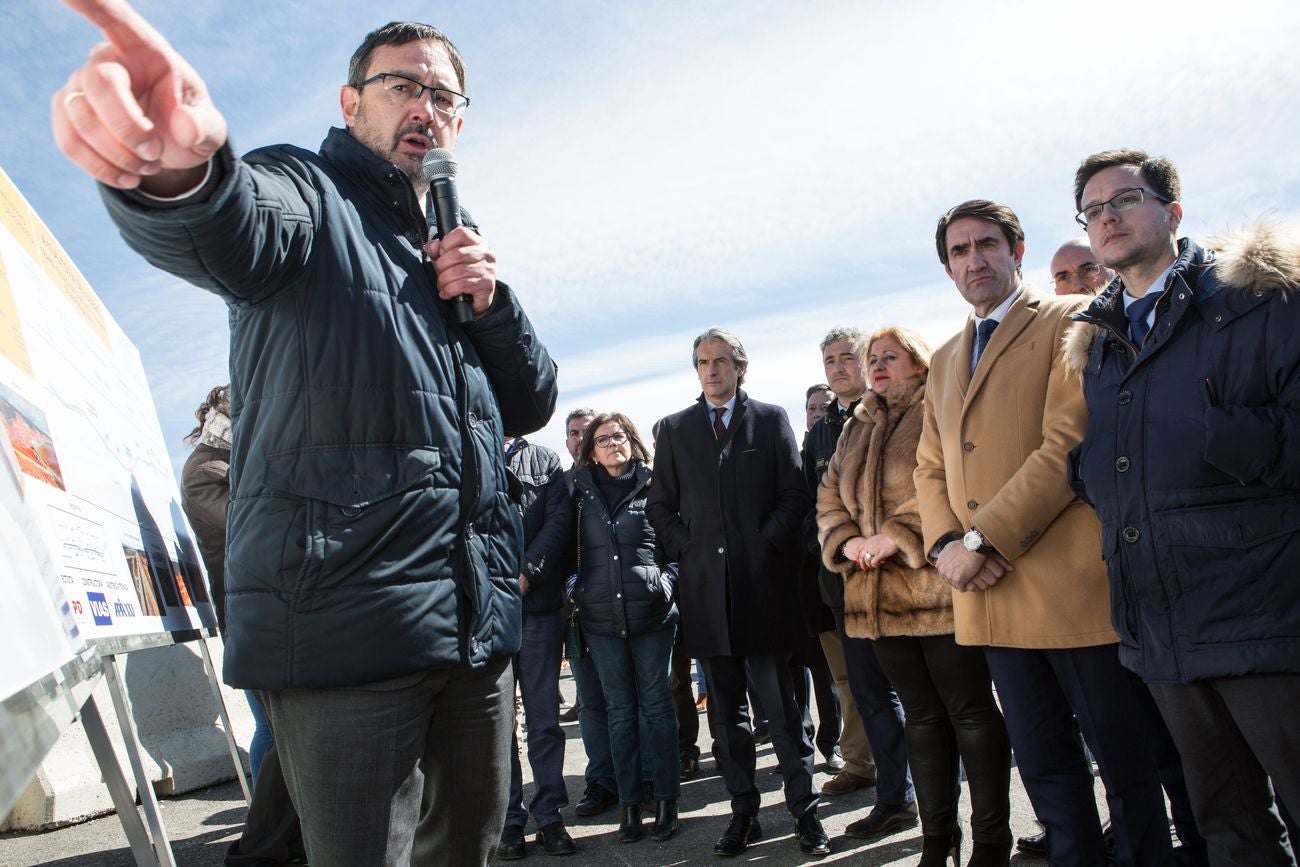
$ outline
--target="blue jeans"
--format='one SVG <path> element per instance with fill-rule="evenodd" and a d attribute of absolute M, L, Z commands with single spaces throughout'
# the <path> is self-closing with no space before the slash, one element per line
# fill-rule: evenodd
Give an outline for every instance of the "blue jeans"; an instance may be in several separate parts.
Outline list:
<path fill-rule="evenodd" d="M 907 759 L 905 736 L 905 717 L 901 702 L 879 664 L 872 640 L 848 637 L 845 631 L 843 608 L 833 610 L 844 653 L 849 684 L 875 761 L 877 774 L 877 802 L 881 804 L 898 805 L 915 801 L 915 794 Z"/>
<path fill-rule="evenodd" d="M 255 725 L 248 750 L 251 780 L 253 786 L 255 787 L 263 759 L 269 749 L 275 743 L 269 720 L 265 709 L 254 691 L 246 689 L 245 694 Z"/>
<path fill-rule="evenodd" d="M 580 734 L 588 761 L 584 773 L 585 786 L 589 788 L 594 784 L 598 784 L 610 792 L 615 792 L 617 787 L 610 747 L 606 704 L 598 673 L 590 651 L 575 658 L 569 658 L 570 668 L 575 683 Z"/>
<path fill-rule="evenodd" d="M 552 612 L 523 614 L 521 648 L 514 661 L 527 729 L 527 753 L 536 789 L 526 812 L 523 803 L 523 781 L 517 741 L 512 741 L 510 793 L 504 826 L 525 826 L 530 813 L 538 829 L 561 820 L 560 809 L 569 803 L 563 772 L 565 736 L 559 722 L 559 674 L 563 637 L 563 612 L 558 609 Z"/>
<path fill-rule="evenodd" d="M 670 661 L 676 626 L 671 624 L 653 632 L 624 638 L 588 634 L 587 639 L 605 697 L 609 729 L 609 739 L 620 803 L 626 806 L 638 804 L 642 801 L 642 764 L 649 764 L 654 800 L 661 801 L 676 799 L 681 791 L 677 744 L 677 728 L 669 683 Z M 641 736 L 641 723 L 644 723 L 645 736 Z"/>

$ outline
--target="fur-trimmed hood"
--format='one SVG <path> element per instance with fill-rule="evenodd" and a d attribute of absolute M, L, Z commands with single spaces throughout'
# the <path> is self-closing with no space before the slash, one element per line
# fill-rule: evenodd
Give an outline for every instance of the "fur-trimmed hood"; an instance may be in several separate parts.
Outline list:
<path fill-rule="evenodd" d="M 1251 292 L 1257 296 L 1277 292 L 1289 297 L 1300 290 L 1300 224 L 1281 224 L 1266 220 L 1260 220 L 1245 228 L 1211 237 L 1203 248 L 1185 238 L 1179 242 L 1179 255 L 1172 270 L 1185 275 L 1194 270 L 1207 270 L 1212 283 L 1210 291 Z M 1118 306 L 1122 310 L 1123 283 L 1117 278 L 1086 308 L 1074 317 L 1078 320 L 1063 336 L 1062 346 L 1066 368 L 1073 375 L 1082 376 L 1094 340 L 1102 332 L 1102 326 L 1091 320 L 1110 318 Z"/>

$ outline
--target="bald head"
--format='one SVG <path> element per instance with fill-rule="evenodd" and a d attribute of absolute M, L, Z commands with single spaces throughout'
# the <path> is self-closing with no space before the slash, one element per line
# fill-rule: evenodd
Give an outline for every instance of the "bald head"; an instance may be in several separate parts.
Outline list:
<path fill-rule="evenodd" d="M 1076 238 L 1064 243 L 1053 256 L 1050 269 L 1056 295 L 1077 294 L 1095 295 L 1112 281 L 1115 273 L 1100 263 L 1086 240 Z"/>

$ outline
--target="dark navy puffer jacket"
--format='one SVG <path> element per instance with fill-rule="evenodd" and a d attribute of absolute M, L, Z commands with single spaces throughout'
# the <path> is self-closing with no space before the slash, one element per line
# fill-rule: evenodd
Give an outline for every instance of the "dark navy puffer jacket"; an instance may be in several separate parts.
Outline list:
<path fill-rule="evenodd" d="M 679 612 L 671 598 L 671 585 L 654 531 L 645 515 L 646 500 L 651 482 L 651 470 L 638 461 L 635 465 L 636 483 L 632 492 L 610 514 L 592 473 L 605 471 L 591 464 L 577 469 L 574 476 L 574 502 L 577 514 L 578 578 L 573 592 L 582 628 L 588 634 L 625 638 L 650 632 L 677 621 Z"/>
<path fill-rule="evenodd" d="M 542 613 L 560 610 L 564 602 L 563 582 L 567 574 L 564 561 L 573 528 L 572 504 L 558 453 L 520 438 L 513 441 L 507 451 L 507 470 L 519 484 L 518 503 L 522 518 L 525 548 L 519 571 L 529 579 L 529 593 L 522 598 L 524 612 Z"/>
<path fill-rule="evenodd" d="M 508 496 L 502 436 L 527 434 L 548 422 L 556 400 L 555 367 L 508 286 L 499 283 L 492 308 L 477 321 L 457 327 L 445 315 L 423 247 L 428 229 L 407 176 L 337 128 L 316 153 L 290 146 L 266 147 L 237 160 L 227 146 L 216 157 L 217 186 L 201 202 L 166 208 L 134 194 L 104 190 L 105 201 L 126 242 L 157 266 L 220 296 L 229 307 L 233 437 L 226 579 L 225 681 L 236 687 L 267 689 L 356 685 L 459 663 L 477 666 L 518 651 L 521 615 L 517 579 L 522 542 L 519 512 Z"/>
<path fill-rule="evenodd" d="M 1085 438 L 1071 455 L 1072 482 L 1079 494 L 1094 505 L 1101 521 L 1103 553 L 1109 565 L 1113 618 L 1123 663 L 1149 682 L 1186 682 L 1223 676 L 1300 671 L 1300 296 L 1300 233 L 1258 228 L 1214 243 L 1218 253 L 1184 240 L 1157 309 L 1156 324 L 1139 350 L 1129 341 L 1118 279 L 1075 319 L 1080 321 L 1066 337 L 1066 364 L 1082 373 L 1090 420 Z"/>

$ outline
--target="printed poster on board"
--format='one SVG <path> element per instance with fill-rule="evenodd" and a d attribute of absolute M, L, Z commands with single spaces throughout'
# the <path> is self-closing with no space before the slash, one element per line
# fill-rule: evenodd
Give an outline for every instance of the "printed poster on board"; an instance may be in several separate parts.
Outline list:
<path fill-rule="evenodd" d="M 197 546 L 180 508 L 176 483 L 139 355 L 56 240 L 9 179 L 0 170 L 0 460 L 18 480 L 18 497 L 29 520 L 27 532 L 44 534 L 75 626 L 87 640 L 215 628 L 216 618 Z"/>

